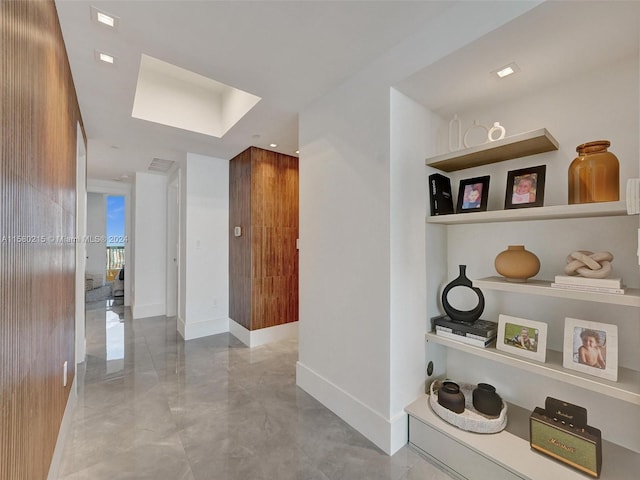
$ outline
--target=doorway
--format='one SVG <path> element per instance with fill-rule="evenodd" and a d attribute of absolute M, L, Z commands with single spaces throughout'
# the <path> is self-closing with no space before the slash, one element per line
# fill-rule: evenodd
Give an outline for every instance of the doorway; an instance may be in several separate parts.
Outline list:
<path fill-rule="evenodd" d="M 167 196 L 167 270 L 166 313 L 167 317 L 179 316 L 180 294 L 180 189 L 180 171 L 178 171 L 176 176 L 169 182 Z"/>
<path fill-rule="evenodd" d="M 105 267 L 107 283 L 111 285 L 111 294 L 114 299 L 120 303 L 123 303 L 125 290 L 124 291 L 125 269 L 125 247 L 128 240 L 125 228 L 125 197 L 121 195 L 106 195 L 106 262 Z"/>

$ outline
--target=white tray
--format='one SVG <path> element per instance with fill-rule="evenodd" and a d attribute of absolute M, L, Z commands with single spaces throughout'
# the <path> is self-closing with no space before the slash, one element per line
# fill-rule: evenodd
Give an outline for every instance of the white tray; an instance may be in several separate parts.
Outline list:
<path fill-rule="evenodd" d="M 437 380 L 431 383 L 430 389 L 429 402 L 434 412 L 445 421 L 463 430 L 478 433 L 496 433 L 505 429 L 507 424 L 507 406 L 504 400 L 502 409 L 498 417 L 488 417 L 478 412 L 473 406 L 472 395 L 473 391 L 476 387 L 476 384 L 457 383 L 465 397 L 465 410 L 459 414 L 445 408 L 438 403 L 438 389 L 443 382 Z"/>

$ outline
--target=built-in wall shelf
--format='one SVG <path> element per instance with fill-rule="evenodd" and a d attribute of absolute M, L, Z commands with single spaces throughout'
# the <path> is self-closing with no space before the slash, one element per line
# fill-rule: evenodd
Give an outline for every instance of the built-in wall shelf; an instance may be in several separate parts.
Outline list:
<path fill-rule="evenodd" d="M 640 307 L 640 289 L 632 288 L 625 288 L 625 294 L 616 294 L 553 288 L 550 281 L 529 279 L 525 282 L 510 282 L 502 277 L 494 276 L 480 279 L 473 280 L 473 286 L 482 289 L 525 294 L 540 295 L 559 298 L 613 304 L 625 306 Z"/>
<path fill-rule="evenodd" d="M 627 215 L 626 204 L 624 200 L 614 202 L 606 202 L 538 207 L 489 211 L 432 216 L 426 217 L 426 222 L 434 224 L 454 225 L 521 221 L 544 220 L 580 218 L 618 216 Z"/>
<path fill-rule="evenodd" d="M 547 351 L 545 363 L 517 356 L 492 347 L 483 348 L 470 345 L 431 333 L 426 334 L 426 341 L 465 352 L 472 355 L 524 370 L 536 374 L 573 385 L 636 405 L 640 405 L 640 372 L 622 367 L 618 368 L 618 381 L 614 382 L 598 377 L 591 376 L 580 372 L 563 368 L 562 363 L 562 353 L 551 350 Z"/>
<path fill-rule="evenodd" d="M 559 149 L 558 141 L 544 128 L 535 130 L 493 141 L 477 146 L 439 155 L 426 159 L 426 165 L 446 172 L 450 172 L 478 166 L 490 164 L 551 151 Z"/>
<path fill-rule="evenodd" d="M 544 480 L 552 479 L 575 480 L 583 480 L 590 477 L 544 455 L 531 449 L 529 442 L 529 420 L 530 411 L 509 403 L 507 407 L 508 424 L 504 431 L 493 434 L 481 434 L 464 431 L 446 422 L 435 414 L 429 405 L 428 395 L 423 395 L 416 400 L 405 409 L 409 416 L 410 445 L 457 477 L 476 480 L 485 478 Z M 627 480 L 631 472 L 635 472 L 640 462 L 640 454 L 605 440 L 603 444 L 603 464 L 600 480 Z M 606 434 L 605 425 L 599 426 Z"/>

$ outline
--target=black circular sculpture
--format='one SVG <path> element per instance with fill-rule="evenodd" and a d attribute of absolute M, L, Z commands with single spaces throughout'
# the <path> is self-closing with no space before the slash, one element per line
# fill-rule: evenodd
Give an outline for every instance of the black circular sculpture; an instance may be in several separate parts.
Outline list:
<path fill-rule="evenodd" d="M 466 275 L 466 265 L 459 265 L 460 272 L 458 277 L 446 285 L 442 294 L 442 302 L 444 310 L 451 320 L 468 323 L 472 323 L 479 319 L 484 309 L 485 303 L 484 297 L 480 289 L 472 286 L 472 282 Z M 478 298 L 478 305 L 470 311 L 461 311 L 451 306 L 447 299 L 447 296 L 451 290 L 456 287 L 466 287 L 475 292 Z"/>

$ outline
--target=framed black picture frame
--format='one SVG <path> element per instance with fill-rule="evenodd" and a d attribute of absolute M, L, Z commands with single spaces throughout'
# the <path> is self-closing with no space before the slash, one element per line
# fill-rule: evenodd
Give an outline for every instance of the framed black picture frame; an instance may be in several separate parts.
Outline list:
<path fill-rule="evenodd" d="M 460 180 L 457 203 L 456 213 L 464 213 L 486 211 L 487 207 L 489 187 L 490 176 L 483 176 Z"/>
<path fill-rule="evenodd" d="M 536 207 L 543 206 L 544 200 L 544 196 L 546 165 L 540 165 L 532 167 L 509 171 L 507 177 L 505 197 L 505 209 L 510 209 Z"/>

